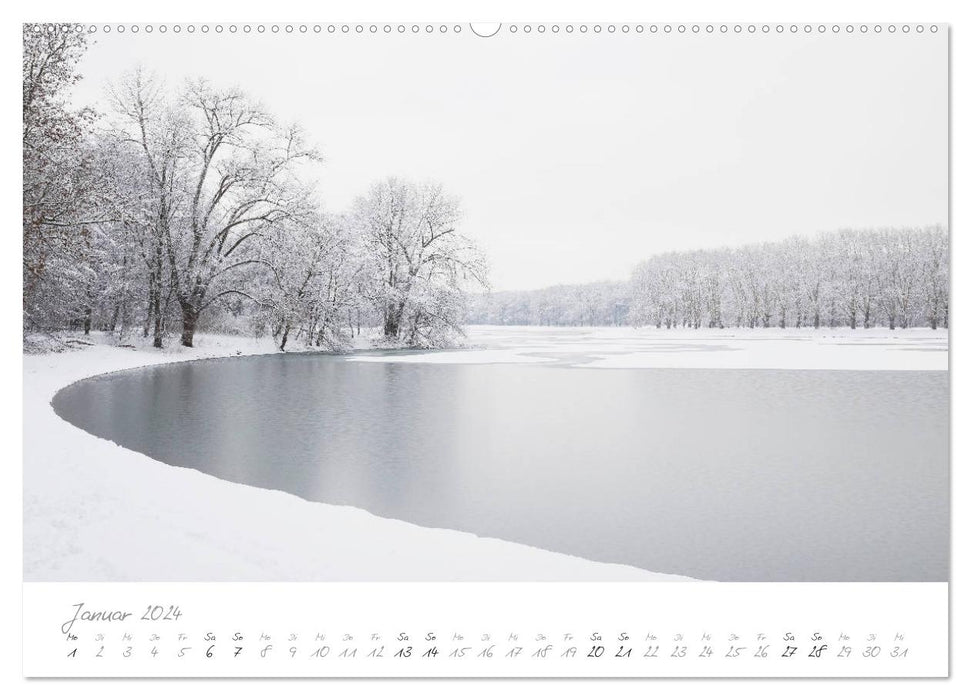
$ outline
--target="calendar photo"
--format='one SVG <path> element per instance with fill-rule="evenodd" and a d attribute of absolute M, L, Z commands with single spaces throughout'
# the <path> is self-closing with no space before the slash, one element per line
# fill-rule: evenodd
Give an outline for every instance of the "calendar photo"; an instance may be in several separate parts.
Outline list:
<path fill-rule="evenodd" d="M 485 630 L 486 622 L 349 630 L 310 622 L 294 602 L 317 591 L 412 590 L 443 612 L 463 586 L 528 586 L 536 606 L 551 605 L 566 587 L 670 598 L 678 608 L 756 606 L 805 586 L 844 586 L 884 627 L 789 629 L 725 627 L 714 642 L 686 630 L 684 675 L 705 675 L 703 649 L 711 643 L 720 675 L 789 675 L 799 662 L 799 675 L 923 675 L 946 664 L 947 586 L 950 576 L 950 289 L 948 25 L 944 24 L 742 23 L 99 23 L 23 25 L 23 580 L 44 605 L 58 649 L 54 675 L 88 675 L 89 636 L 107 634 L 108 675 L 206 675 L 218 662 L 221 675 L 545 675 L 538 641 L 514 656 L 478 654 L 492 643 L 547 639 L 558 675 L 680 675 L 679 669 L 651 670 L 651 645 L 676 664 L 679 630 L 602 622 Z M 265 629 L 209 631 L 203 608 L 227 606 L 245 586 L 262 586 L 308 628 L 279 626 L 272 641 L 248 646 Z M 944 652 L 916 659 L 882 594 L 894 586 L 933 606 Z M 115 634 L 160 635 L 129 667 L 109 642 Z M 414 642 L 415 660 L 365 661 L 374 633 L 391 654 Z M 570 661 L 594 648 L 601 632 L 609 661 Z M 203 640 L 203 628 L 220 640 L 164 646 L 177 633 Z M 802 660 L 766 670 L 790 645 Z M 180 651 L 202 669 L 163 660 Z M 326 661 L 304 663 L 333 639 Z M 234 666 L 230 647 L 256 660 Z M 438 661 L 420 660 L 434 641 Z"/>

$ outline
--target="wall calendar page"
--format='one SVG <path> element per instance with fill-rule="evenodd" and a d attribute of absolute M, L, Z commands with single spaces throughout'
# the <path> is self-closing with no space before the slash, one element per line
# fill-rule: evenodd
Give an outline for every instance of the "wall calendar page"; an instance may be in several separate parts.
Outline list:
<path fill-rule="evenodd" d="M 30 678 L 691 678 L 941 678 L 949 676 L 950 418 L 949 24 L 926 22 L 305 22 L 80 22 L 23 24 L 23 674 Z"/>

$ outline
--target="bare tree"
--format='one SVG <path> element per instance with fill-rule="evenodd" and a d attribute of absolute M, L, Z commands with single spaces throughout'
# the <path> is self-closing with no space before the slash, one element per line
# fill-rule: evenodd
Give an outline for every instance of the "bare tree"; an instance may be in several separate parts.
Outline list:
<path fill-rule="evenodd" d="M 266 303 L 273 309 L 272 332 L 281 350 L 285 350 L 294 329 L 303 335 L 308 345 L 325 346 L 334 350 L 344 350 L 348 344 L 348 336 L 353 334 L 354 312 L 360 312 L 360 298 L 358 294 L 364 262 L 343 218 L 320 213 L 289 222 L 265 243 L 265 259 L 271 272 L 273 284 Z"/>
<path fill-rule="evenodd" d="M 390 341 L 404 340 L 412 344 L 435 344 L 435 334 L 460 333 L 465 284 L 484 285 L 486 281 L 486 267 L 484 258 L 470 239 L 459 232 L 460 214 L 457 200 L 445 193 L 440 185 L 415 183 L 395 178 L 389 178 L 374 185 L 368 195 L 358 200 L 354 209 L 354 224 L 358 227 L 374 273 L 369 294 L 381 311 L 384 337 Z"/>
<path fill-rule="evenodd" d="M 69 90 L 79 78 L 75 68 L 86 47 L 86 37 L 71 25 L 40 24 L 23 26 L 23 302 L 24 328 L 57 325 L 83 312 L 78 306 L 89 282 L 79 267 L 91 242 L 87 227 L 102 220 L 89 164 L 91 153 L 85 142 L 92 115 L 88 110 L 74 111 L 66 107 Z"/>
<path fill-rule="evenodd" d="M 164 302 L 174 290 L 167 267 L 167 243 L 174 238 L 172 229 L 183 224 L 186 182 L 184 169 L 188 161 L 191 134 L 189 121 L 166 100 L 164 85 L 159 79 L 139 68 L 109 90 L 115 110 L 122 120 L 115 130 L 117 139 L 132 146 L 140 164 L 137 173 L 138 181 L 144 186 L 148 200 L 140 211 L 147 212 L 147 221 L 139 237 L 141 258 L 147 268 L 147 307 L 145 323 L 146 334 L 152 328 L 154 347 L 162 348 L 164 329 Z"/>
<path fill-rule="evenodd" d="M 949 304 L 949 245 L 947 231 L 941 226 L 933 226 L 925 232 L 926 242 L 921 248 L 923 255 L 921 266 L 921 273 L 927 305 L 927 318 L 932 329 L 936 329 L 939 325 L 948 326 Z"/>
<path fill-rule="evenodd" d="M 276 225 L 306 209 L 308 190 L 296 177 L 296 165 L 317 156 L 305 143 L 299 127 L 280 127 L 266 111 L 238 90 L 219 90 L 201 80 L 188 83 L 177 103 L 167 102 L 158 83 L 136 72 L 115 95 L 119 112 L 127 118 L 133 138 L 140 143 L 156 198 L 156 225 L 152 253 L 152 304 L 157 325 L 161 316 L 162 273 L 166 272 L 182 318 L 182 344 L 191 347 L 199 318 L 204 310 L 226 295 L 252 296 L 244 288 L 243 268 L 264 263 L 257 254 L 256 240 Z M 163 271 L 162 254 L 168 269 Z"/>

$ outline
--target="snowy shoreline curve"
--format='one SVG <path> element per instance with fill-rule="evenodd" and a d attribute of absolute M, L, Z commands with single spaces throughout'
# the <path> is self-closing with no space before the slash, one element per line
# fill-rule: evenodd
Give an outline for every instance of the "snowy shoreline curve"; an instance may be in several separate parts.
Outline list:
<path fill-rule="evenodd" d="M 24 581 L 692 581 L 688 577 L 654 573 L 625 565 L 601 563 L 528 546 L 451 530 L 428 528 L 377 516 L 357 508 L 309 502 L 286 493 L 232 483 L 186 468 L 171 466 L 92 435 L 57 417 L 51 405 L 52 397 L 64 387 L 91 376 L 165 363 L 276 352 L 271 341 L 237 337 L 201 336 L 196 348 L 154 351 L 97 344 L 68 352 L 23 355 L 23 460 Z"/>

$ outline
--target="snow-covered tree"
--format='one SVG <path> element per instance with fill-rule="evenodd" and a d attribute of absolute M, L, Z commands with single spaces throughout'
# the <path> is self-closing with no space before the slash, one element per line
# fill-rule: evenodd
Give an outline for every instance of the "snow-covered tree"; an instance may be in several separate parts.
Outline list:
<path fill-rule="evenodd" d="M 171 285 L 182 315 L 182 345 L 191 346 L 201 312 L 227 295 L 252 296 L 246 289 L 244 268 L 260 264 L 258 238 L 307 208 L 308 189 L 296 178 L 296 164 L 317 156 L 305 143 L 302 131 L 297 126 L 281 127 L 268 112 L 238 89 L 220 90 L 203 80 L 190 81 L 175 101 L 168 99 L 157 81 L 137 72 L 114 92 L 119 113 L 125 119 L 130 138 L 140 144 L 155 197 L 156 238 L 160 239 Z"/>
<path fill-rule="evenodd" d="M 352 222 L 360 234 L 370 272 L 367 295 L 380 311 L 384 338 L 392 342 L 403 341 L 413 345 L 440 345 L 461 334 L 466 289 L 486 283 L 486 267 L 484 257 L 470 238 L 460 232 L 461 214 L 457 199 L 447 194 L 439 184 L 419 183 L 392 177 L 376 183 L 366 196 L 360 198 L 353 207 Z"/>
<path fill-rule="evenodd" d="M 933 226 L 925 231 L 925 243 L 920 247 L 921 255 L 921 266 L 920 275 L 923 287 L 922 292 L 926 305 L 926 318 L 931 328 L 935 329 L 940 326 L 948 327 L 949 305 L 949 244 L 947 231 L 941 226 Z"/>
<path fill-rule="evenodd" d="M 920 229 L 844 230 L 811 238 L 791 237 L 778 242 L 737 247 L 662 253 L 636 264 L 629 282 L 555 287 L 531 291 L 493 293 L 475 300 L 471 317 L 475 323 L 564 325 L 629 323 L 636 326 L 712 328 L 745 327 L 864 326 L 887 325 L 893 328 L 923 323 L 935 328 L 947 325 L 949 294 L 947 230 L 939 225 Z M 613 309 L 630 308 L 619 322 L 591 299 L 612 298 Z M 585 306 L 578 316 L 577 304 Z"/>
<path fill-rule="evenodd" d="M 72 111 L 67 105 L 69 91 L 79 78 L 76 66 L 86 47 L 86 37 L 72 25 L 41 24 L 23 26 L 23 300 L 24 330 L 40 327 L 52 327 L 75 321 L 84 314 L 83 299 L 90 275 L 82 267 L 91 243 L 89 226 L 103 220 L 90 168 L 91 151 L 84 144 L 92 116 L 88 111 Z"/>
<path fill-rule="evenodd" d="M 712 300 L 701 306 L 703 319 L 710 327 L 720 326 L 726 318 L 735 326 L 828 326 L 870 327 L 881 323 L 893 328 L 926 323 L 931 326 L 947 325 L 948 289 L 948 243 L 946 229 L 938 225 L 921 229 L 845 230 L 812 238 L 792 237 L 779 242 L 729 249 L 668 253 L 655 256 L 636 266 L 631 280 L 632 296 L 630 322 L 636 325 L 676 326 L 679 322 L 697 325 L 696 297 L 701 286 L 703 298 Z"/>
<path fill-rule="evenodd" d="M 266 304 L 271 314 L 272 333 L 282 351 L 293 333 L 303 337 L 306 344 L 340 350 L 346 348 L 362 313 L 364 302 L 360 293 L 365 268 L 358 243 L 353 236 L 345 218 L 320 213 L 289 222 L 275 235 L 264 240 L 264 259 L 272 276 Z"/>

